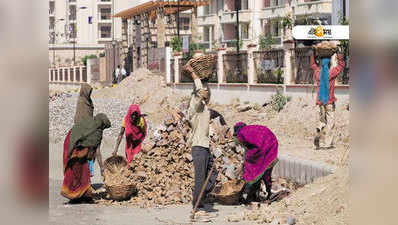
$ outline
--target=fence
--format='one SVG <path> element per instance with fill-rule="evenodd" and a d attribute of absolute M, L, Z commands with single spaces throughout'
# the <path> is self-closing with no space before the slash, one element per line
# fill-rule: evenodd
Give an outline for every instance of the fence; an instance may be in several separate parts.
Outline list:
<path fill-rule="evenodd" d="M 148 54 L 148 69 L 152 71 L 153 72 L 165 72 L 165 65 L 166 61 L 165 56 L 166 58 L 166 49 L 164 48 L 150 48 Z"/>
<path fill-rule="evenodd" d="M 243 51 L 238 55 L 234 52 L 227 52 L 225 48 L 221 48 L 217 49 L 217 70 L 210 79 L 210 82 L 222 84 L 230 83 L 247 84 L 253 85 L 260 84 L 306 85 L 311 86 L 314 84 L 314 73 L 309 62 L 312 54 L 312 47 L 293 48 L 293 45 L 285 47 L 282 49 L 273 49 L 265 51 L 255 51 L 256 45 L 248 45 L 248 51 Z M 192 77 L 183 71 L 183 67 L 189 60 L 183 57 L 180 52 L 173 57 L 174 61 L 168 63 L 172 65 L 170 70 L 171 78 L 167 77 L 169 82 L 177 84 L 180 83 L 192 83 Z M 347 66 L 344 72 L 339 75 L 336 85 L 347 84 L 349 79 Z M 346 65 L 349 64 L 349 54 L 346 50 Z M 215 54 L 213 51 L 206 54 Z"/>
<path fill-rule="evenodd" d="M 277 50 L 271 50 L 254 52 L 254 70 L 256 74 L 257 78 L 257 83 L 270 83 L 283 84 L 283 77 L 284 57 L 284 52 L 281 48 Z"/>
<path fill-rule="evenodd" d="M 184 67 L 189 60 L 190 59 L 186 57 L 184 58 L 180 58 L 179 61 L 179 66 L 180 82 L 183 83 L 189 83 L 193 82 L 193 81 L 190 74 L 184 71 L 183 67 Z M 218 66 L 216 66 L 211 77 L 209 78 L 208 82 L 211 83 L 216 83 L 218 82 L 217 71 L 217 67 Z M 209 52 L 205 54 L 217 54 L 214 52 Z M 215 61 L 216 65 L 217 65 L 217 61 L 216 63 Z"/>
<path fill-rule="evenodd" d="M 83 66 L 78 66 L 76 67 L 71 67 L 53 68 L 49 68 L 49 82 L 54 82 L 73 83 L 77 83 L 88 82 L 89 78 L 87 72 L 87 68 Z"/>
<path fill-rule="evenodd" d="M 349 49 L 348 45 L 344 47 L 343 46 L 344 59 L 345 63 L 345 67 L 342 73 L 338 76 L 337 81 L 339 83 L 344 84 L 348 84 L 349 82 L 349 76 L 350 58 Z"/>
<path fill-rule="evenodd" d="M 296 73 L 295 79 L 295 83 L 298 84 L 314 84 L 314 73 L 312 68 L 311 67 L 310 62 L 310 58 L 312 54 L 312 48 L 310 47 L 306 47 L 304 48 L 296 48 L 295 51 L 295 70 L 296 68 L 295 75 Z"/>
<path fill-rule="evenodd" d="M 228 53 L 223 55 L 224 74 L 226 79 L 227 84 L 228 83 L 247 83 L 248 81 L 248 54 L 246 53 L 242 53 L 238 54 L 234 53 Z"/>
<path fill-rule="evenodd" d="M 188 58 L 182 58 L 178 60 L 179 65 L 179 69 L 180 81 L 182 83 L 189 83 L 193 82 L 192 79 L 189 74 L 184 71 L 184 67 L 189 60 Z"/>

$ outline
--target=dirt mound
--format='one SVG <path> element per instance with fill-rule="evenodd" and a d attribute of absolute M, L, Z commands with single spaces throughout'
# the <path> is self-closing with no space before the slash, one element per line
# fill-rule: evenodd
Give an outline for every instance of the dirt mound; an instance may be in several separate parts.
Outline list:
<path fill-rule="evenodd" d="M 146 69 L 139 69 L 126 78 L 114 88 L 106 88 L 93 92 L 93 99 L 103 98 L 104 99 L 119 99 L 125 102 L 139 104 L 143 113 L 148 114 L 148 120 L 155 124 L 160 124 L 161 122 L 167 114 L 162 108 L 163 107 L 175 106 L 184 96 L 176 92 L 171 88 L 166 85 L 165 78 L 162 76 L 154 74 Z"/>

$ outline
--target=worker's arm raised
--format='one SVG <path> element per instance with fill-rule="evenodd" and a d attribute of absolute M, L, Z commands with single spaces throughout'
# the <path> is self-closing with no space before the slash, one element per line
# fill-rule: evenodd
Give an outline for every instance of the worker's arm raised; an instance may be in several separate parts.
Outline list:
<path fill-rule="evenodd" d="M 116 145 L 113 153 L 111 154 L 115 156 L 116 154 L 117 156 L 118 149 L 122 139 L 123 135 L 125 131 L 125 129 L 126 128 L 122 127 L 116 142 Z"/>

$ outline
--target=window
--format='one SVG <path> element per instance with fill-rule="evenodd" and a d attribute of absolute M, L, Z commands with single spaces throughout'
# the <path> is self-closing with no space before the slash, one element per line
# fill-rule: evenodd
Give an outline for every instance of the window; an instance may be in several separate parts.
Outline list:
<path fill-rule="evenodd" d="M 203 15 L 209 15 L 210 13 L 210 5 L 205 5 L 203 8 Z"/>
<path fill-rule="evenodd" d="M 49 13 L 50 15 L 54 14 L 55 8 L 55 2 L 49 2 Z"/>
<path fill-rule="evenodd" d="M 100 8 L 100 19 L 103 20 L 110 20 L 111 18 L 111 8 Z"/>
<path fill-rule="evenodd" d="M 248 10 L 248 0 L 241 0 L 241 10 Z"/>
<path fill-rule="evenodd" d="M 100 29 L 100 38 L 110 38 L 111 36 L 111 26 L 101 26 Z"/>
<path fill-rule="evenodd" d="M 249 37 L 249 24 L 241 24 L 241 38 L 244 39 L 248 39 Z"/>
<path fill-rule="evenodd" d="M 50 17 L 49 22 L 49 29 L 52 30 L 55 28 L 55 18 L 54 17 Z"/>
<path fill-rule="evenodd" d="M 264 8 L 270 7 L 271 5 L 271 0 L 265 0 L 264 3 Z"/>
<path fill-rule="evenodd" d="M 69 20 L 76 20 L 76 6 L 74 5 L 70 5 L 69 8 Z"/>
<path fill-rule="evenodd" d="M 180 23 L 179 26 L 181 30 L 189 30 L 190 28 L 190 18 L 188 17 L 180 17 L 179 19 Z"/>
<path fill-rule="evenodd" d="M 219 11 L 223 11 L 224 9 L 224 0 L 217 0 L 217 10 Z"/>
<path fill-rule="evenodd" d="M 76 25 L 73 23 L 72 22 L 69 26 L 69 37 L 75 39 L 76 37 L 76 32 L 77 34 L 76 29 Z"/>
<path fill-rule="evenodd" d="M 265 8 L 270 7 L 282 6 L 284 4 L 285 0 L 264 0 L 264 6 Z"/>
<path fill-rule="evenodd" d="M 210 27 L 206 26 L 205 28 L 204 26 L 203 33 L 203 41 L 205 42 L 209 42 L 210 40 Z"/>
<path fill-rule="evenodd" d="M 281 27 L 279 21 L 276 21 L 272 23 L 271 30 L 271 35 L 275 37 L 279 37 L 281 34 Z"/>
<path fill-rule="evenodd" d="M 272 4 L 271 6 L 282 6 L 284 4 L 284 0 L 271 0 Z"/>

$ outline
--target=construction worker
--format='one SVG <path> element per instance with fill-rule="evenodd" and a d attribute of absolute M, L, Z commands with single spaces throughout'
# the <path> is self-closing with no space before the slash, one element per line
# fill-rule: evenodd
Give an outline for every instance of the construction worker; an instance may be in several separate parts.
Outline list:
<path fill-rule="evenodd" d="M 343 58 L 343 53 L 342 55 L 338 49 L 337 53 L 338 65 L 335 67 L 331 68 L 330 63 L 332 58 L 328 57 L 322 57 L 324 58 L 317 57 L 317 60 L 315 60 L 314 53 L 311 57 L 311 66 L 314 71 L 315 76 L 317 84 L 317 95 L 316 104 L 319 105 L 319 114 L 320 116 L 319 123 L 316 129 L 316 135 L 314 139 L 314 145 L 316 150 L 320 149 L 320 140 L 325 140 L 325 147 L 329 149 L 334 148 L 335 131 L 334 133 L 335 119 L 335 103 L 337 100 L 334 95 L 335 83 L 337 76 L 343 71 L 345 64 Z"/>
<path fill-rule="evenodd" d="M 188 145 L 192 147 L 192 154 L 195 176 L 195 181 L 193 193 L 193 200 L 192 204 L 194 208 L 196 203 L 199 200 L 197 211 L 204 211 L 204 198 L 214 187 L 217 176 L 217 172 L 214 170 L 210 177 L 210 179 L 203 194 L 201 199 L 199 199 L 200 192 L 204 184 L 210 170 L 214 162 L 209 149 L 210 144 L 209 135 L 210 113 L 208 106 L 211 94 L 210 90 L 206 83 L 202 83 L 202 82 L 189 65 L 186 69 L 190 72 L 194 81 L 194 90 L 192 94 L 187 114 L 188 120 L 191 126 L 191 135 L 188 141 Z"/>

